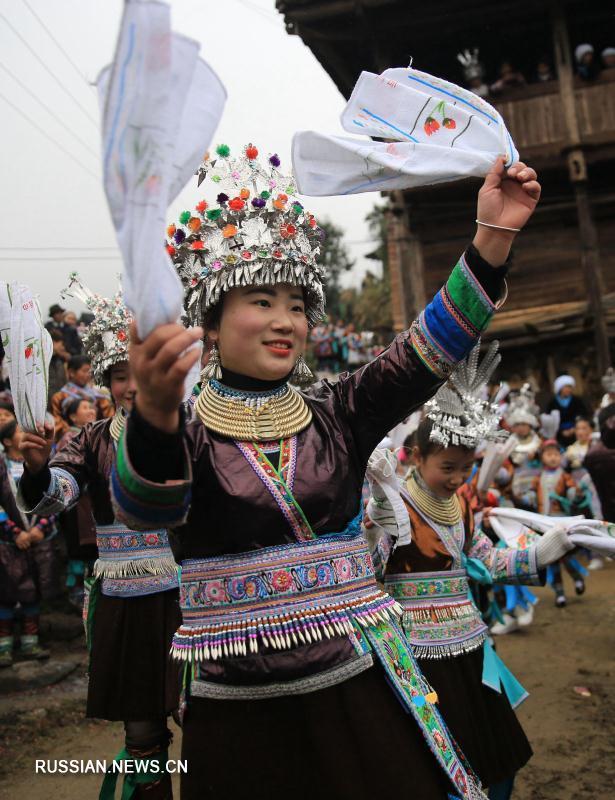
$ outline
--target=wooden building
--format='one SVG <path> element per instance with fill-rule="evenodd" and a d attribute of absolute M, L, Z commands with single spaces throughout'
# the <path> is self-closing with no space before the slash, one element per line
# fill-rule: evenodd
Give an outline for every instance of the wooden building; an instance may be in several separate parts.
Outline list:
<path fill-rule="evenodd" d="M 505 351 L 504 373 L 515 382 L 531 374 L 546 389 L 557 372 L 573 371 L 586 394 L 599 394 L 599 377 L 610 363 L 609 338 L 615 337 L 615 69 L 601 72 L 593 81 L 583 81 L 575 74 L 574 49 L 579 43 L 590 42 L 599 61 L 602 48 L 615 45 L 614 4 L 611 0 L 465 0 L 433 0 L 426 4 L 405 0 L 277 0 L 278 10 L 284 15 L 288 31 L 301 37 L 347 98 L 361 70 L 376 72 L 407 64 L 461 84 L 465 81 L 456 53 L 477 46 L 489 84 L 496 79 L 501 61 L 509 60 L 528 78 L 528 85 L 488 99 L 501 111 L 523 160 L 538 169 L 544 192 L 539 208 L 516 245 L 510 297 L 488 333 L 499 338 Z M 474 232 L 476 179 L 446 185 L 392 193 L 388 243 L 395 327 L 401 331 L 446 278 L 448 271 Z M 545 58 L 552 64 L 554 80 L 532 83 L 538 61 Z"/>

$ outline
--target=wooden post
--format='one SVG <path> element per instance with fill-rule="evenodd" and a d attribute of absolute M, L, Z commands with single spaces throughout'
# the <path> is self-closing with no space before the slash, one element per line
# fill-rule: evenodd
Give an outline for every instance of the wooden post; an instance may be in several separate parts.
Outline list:
<path fill-rule="evenodd" d="M 403 191 L 393 191 L 390 196 L 389 222 L 387 228 L 387 241 L 389 261 L 393 325 L 398 332 L 406 329 L 426 304 L 426 296 L 423 269 L 422 247 L 418 239 L 411 235 Z"/>
<path fill-rule="evenodd" d="M 391 293 L 391 300 L 393 323 L 393 328 L 397 333 L 407 329 L 409 324 L 405 308 L 402 257 L 402 243 L 403 233 L 400 218 L 402 211 L 397 205 L 393 205 L 394 198 L 390 197 L 390 206 L 387 210 L 387 250 L 389 266 L 389 277 Z"/>
<path fill-rule="evenodd" d="M 597 366 L 600 374 L 604 374 L 611 363 L 608 332 L 602 301 L 605 290 L 601 269 L 598 236 L 591 208 L 586 162 L 582 146 L 581 134 L 575 101 L 572 58 L 565 14 L 561 0 L 551 0 L 551 16 L 553 28 L 555 61 L 559 81 L 560 95 L 567 132 L 567 157 L 570 179 L 575 193 L 581 245 L 581 263 L 586 284 L 589 305 L 594 318 L 594 334 L 597 357 Z"/>

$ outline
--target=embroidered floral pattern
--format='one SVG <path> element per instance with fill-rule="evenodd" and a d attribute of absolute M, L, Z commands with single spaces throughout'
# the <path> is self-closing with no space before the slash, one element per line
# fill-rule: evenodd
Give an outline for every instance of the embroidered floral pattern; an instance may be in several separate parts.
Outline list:
<path fill-rule="evenodd" d="M 395 691 L 404 705 L 419 725 L 428 745 L 452 782 L 463 798 L 484 798 L 480 788 L 480 783 L 465 760 L 450 734 L 435 705 L 427 700 L 428 694 L 426 684 L 409 646 L 394 624 L 382 624 L 367 629 L 366 636 L 380 660 Z"/>
<path fill-rule="evenodd" d="M 145 533 L 130 530 L 121 525 L 110 525 L 97 527 L 97 543 L 99 557 L 94 566 L 94 576 L 103 578 L 102 589 L 103 594 L 127 597 L 152 593 L 178 587 L 178 568 L 169 544 L 166 530 L 149 531 Z"/>
<path fill-rule="evenodd" d="M 113 578 L 103 577 L 101 590 L 103 595 L 127 598 L 131 597 L 144 596 L 174 589 L 176 589 L 179 583 L 177 572 L 173 575 L 162 574 L 160 575 L 136 575 L 131 577 L 119 578 Z"/>
<path fill-rule="evenodd" d="M 483 562 L 490 572 L 494 583 L 503 582 L 507 583 L 534 584 L 538 582 L 538 570 L 535 559 L 535 547 L 518 548 L 494 547 L 491 540 L 478 528 L 472 540 L 469 556 L 478 559 Z"/>
<path fill-rule="evenodd" d="M 51 479 L 48 487 L 41 500 L 34 509 L 29 510 L 29 513 L 45 516 L 61 513 L 71 508 L 77 501 L 80 495 L 78 484 L 72 474 L 63 469 L 56 467 L 51 467 Z"/>
<path fill-rule="evenodd" d="M 308 542 L 265 548 L 252 552 L 183 562 L 179 595 L 184 623 L 174 638 L 172 651 L 176 657 L 184 659 L 213 659 L 257 652 L 259 648 L 289 649 L 305 643 L 352 633 L 354 619 L 362 625 L 370 625 L 389 618 L 389 612 L 401 613 L 401 607 L 379 589 L 375 580 L 371 556 L 361 535 L 338 534 L 319 538 Z"/>
<path fill-rule="evenodd" d="M 416 656 L 420 658 L 442 658 L 454 656 L 477 649 L 483 644 L 487 633 L 487 628 L 469 594 L 468 579 L 462 570 L 443 573 L 412 573 L 387 576 L 384 589 L 393 597 L 399 601 L 403 608 L 403 628 Z"/>

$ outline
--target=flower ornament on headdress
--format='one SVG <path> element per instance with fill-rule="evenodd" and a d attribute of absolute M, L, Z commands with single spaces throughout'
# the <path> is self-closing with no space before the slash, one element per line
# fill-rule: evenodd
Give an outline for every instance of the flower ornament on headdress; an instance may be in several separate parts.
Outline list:
<path fill-rule="evenodd" d="M 499 343 L 495 341 L 490 344 L 486 354 L 480 363 L 480 342 L 476 345 L 465 359 L 459 363 L 447 382 L 437 393 L 434 398 L 426 403 L 427 416 L 433 423 L 430 439 L 445 447 L 460 445 L 471 448 L 475 447 L 482 441 L 501 441 L 508 437 L 508 433 L 500 428 L 501 410 L 497 403 L 490 402 L 485 398 L 487 384 L 501 360 L 501 356 L 498 352 Z"/>
<path fill-rule="evenodd" d="M 190 325 L 201 324 L 207 311 L 218 303 L 223 293 L 235 287 L 287 283 L 305 288 L 307 322 L 313 328 L 324 316 L 323 271 L 317 262 L 323 235 L 313 215 L 306 211 L 297 197 L 294 178 L 280 170 L 280 158 L 274 153 L 263 162 L 254 144 L 248 144 L 239 158 L 232 157 L 228 145 L 219 145 L 212 157 L 207 154 L 197 173 L 199 187 L 207 178 L 211 189 L 211 199 L 200 201 L 193 211 L 181 212 L 178 224 L 169 224 L 167 247 L 185 288 L 185 307 Z"/>
<path fill-rule="evenodd" d="M 70 296 L 80 300 L 85 304 L 94 317 L 83 338 L 83 343 L 86 353 L 91 360 L 94 382 L 99 386 L 108 385 L 108 370 L 112 365 L 128 360 L 129 332 L 129 325 L 132 320 L 130 313 L 123 302 L 120 291 L 112 298 L 106 298 L 94 293 L 82 283 L 77 273 L 73 272 L 69 277 L 69 285 L 62 293 L 62 297 Z"/>

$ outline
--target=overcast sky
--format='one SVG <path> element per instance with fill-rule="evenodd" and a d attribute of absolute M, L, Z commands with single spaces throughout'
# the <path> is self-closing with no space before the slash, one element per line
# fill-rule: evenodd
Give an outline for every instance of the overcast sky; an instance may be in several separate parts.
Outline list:
<path fill-rule="evenodd" d="M 94 291 L 112 293 L 121 264 L 100 178 L 98 111 L 95 91 L 89 84 L 112 58 L 123 0 L 0 0 L 0 102 L 1 136 L 0 159 L 0 278 L 25 282 L 39 295 L 43 312 L 58 299 L 70 271 L 77 270 Z M 283 164 L 289 164 L 292 133 L 303 128 L 340 134 L 339 117 L 345 102 L 326 72 L 297 36 L 288 36 L 272 0 L 171 0 L 173 29 L 201 42 L 201 56 L 217 71 L 228 91 L 227 107 L 213 143 L 224 142 L 237 151 L 250 140 L 264 152 L 278 152 Z M 309 198 L 305 205 L 319 217 L 327 217 L 344 229 L 357 265 L 345 283 L 358 283 L 366 268 L 375 266 L 363 257 L 372 248 L 364 218 L 379 196 L 366 194 L 339 198 Z M 188 185 L 168 212 L 170 220 L 202 198 L 195 181 Z M 83 310 L 78 300 L 68 304 L 77 311 Z"/>

